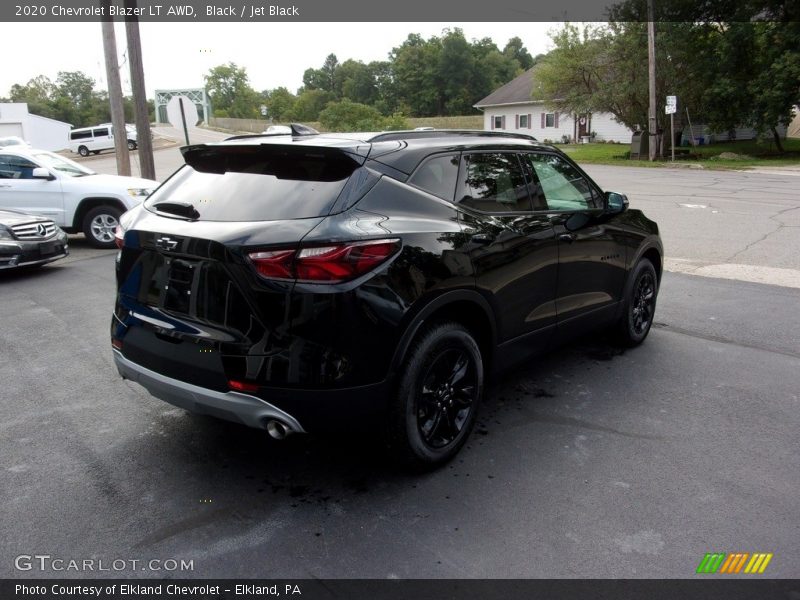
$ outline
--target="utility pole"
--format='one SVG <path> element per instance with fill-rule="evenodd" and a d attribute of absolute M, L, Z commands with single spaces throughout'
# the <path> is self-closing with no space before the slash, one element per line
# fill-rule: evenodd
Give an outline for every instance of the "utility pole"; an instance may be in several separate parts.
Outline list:
<path fill-rule="evenodd" d="M 117 169 L 118 175 L 131 176 L 129 151 L 127 145 L 127 131 L 125 126 L 124 109 L 120 79 L 113 19 L 107 16 L 110 11 L 110 0 L 100 0 L 100 4 L 103 10 L 104 17 L 101 22 L 103 35 L 103 40 L 108 86 L 110 108 L 115 146 Z"/>
<path fill-rule="evenodd" d="M 131 76 L 132 90 L 134 100 L 135 118 L 137 134 L 137 142 L 141 176 L 148 179 L 155 179 L 155 171 L 153 150 L 144 79 L 141 45 L 138 17 L 133 16 L 126 20 L 126 33 Z M 125 0 L 125 7 L 135 9 L 137 5 L 136 0 Z M 127 11 L 136 15 L 136 10 Z"/>
<path fill-rule="evenodd" d="M 649 112 L 648 138 L 649 161 L 655 161 L 657 150 L 657 145 L 656 96 L 655 55 L 655 37 L 653 0 L 647 0 L 648 24 L 648 69 L 649 91 Z"/>

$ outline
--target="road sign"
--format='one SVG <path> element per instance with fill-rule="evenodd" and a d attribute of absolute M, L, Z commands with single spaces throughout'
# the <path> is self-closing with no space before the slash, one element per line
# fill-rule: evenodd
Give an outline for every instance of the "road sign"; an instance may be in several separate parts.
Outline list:
<path fill-rule="evenodd" d="M 667 114 L 673 114 L 677 112 L 677 97 L 673 95 L 666 97 L 666 101 L 665 112 Z"/>
<path fill-rule="evenodd" d="M 267 106 L 263 105 L 260 106 L 260 111 L 262 116 L 267 116 Z"/>
<path fill-rule="evenodd" d="M 168 121 L 175 128 L 184 131 L 185 140 L 187 145 L 190 143 L 188 129 L 193 128 L 197 125 L 199 118 L 196 106 L 190 99 L 182 95 L 178 95 L 171 98 L 167 104 L 166 109 Z"/>
<path fill-rule="evenodd" d="M 178 95 L 171 98 L 167 104 L 166 109 L 168 122 L 176 129 L 182 130 L 184 126 L 181 114 L 180 100 L 182 99 L 183 109 L 187 127 L 194 128 L 197 124 L 199 120 L 197 109 L 193 101 L 186 96 Z"/>

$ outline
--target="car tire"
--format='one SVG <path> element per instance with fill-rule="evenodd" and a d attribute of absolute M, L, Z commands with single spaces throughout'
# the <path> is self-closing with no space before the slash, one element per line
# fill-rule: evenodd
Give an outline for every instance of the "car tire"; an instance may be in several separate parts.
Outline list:
<path fill-rule="evenodd" d="M 465 443 L 474 425 L 483 390 L 484 376 L 481 352 L 472 334 L 459 323 L 443 322 L 428 327 L 414 342 L 400 372 L 397 391 L 389 410 L 387 442 L 391 456 L 403 465 L 417 469 L 424 469 L 439 466 L 454 457 Z"/>
<path fill-rule="evenodd" d="M 79 155 L 83 157 L 87 157 L 88 156 L 90 152 L 88 148 L 84 146 L 79 146 L 78 151 Z"/>
<path fill-rule="evenodd" d="M 128 140 L 127 145 L 129 151 L 131 151 L 136 150 L 137 146 L 136 142 L 132 141 L 133 140 Z"/>
<path fill-rule="evenodd" d="M 115 237 L 114 236 L 117 224 L 122 211 L 113 206 L 103 205 L 91 209 L 85 216 L 83 220 L 83 232 L 89 244 L 97 248 L 112 248 L 116 247 Z"/>
<path fill-rule="evenodd" d="M 637 263 L 630 276 L 630 284 L 626 289 L 622 314 L 616 329 L 616 339 L 622 346 L 633 347 L 642 343 L 648 334 L 653 322 L 658 291 L 658 278 L 654 267 L 650 260 L 643 258 Z"/>

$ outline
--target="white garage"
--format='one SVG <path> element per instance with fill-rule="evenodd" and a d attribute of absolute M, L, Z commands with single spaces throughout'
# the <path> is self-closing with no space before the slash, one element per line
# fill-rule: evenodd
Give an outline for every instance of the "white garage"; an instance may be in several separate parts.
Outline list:
<path fill-rule="evenodd" d="M 0 137 L 17 136 L 23 139 L 36 148 L 55 151 L 65 149 L 68 145 L 68 137 L 71 125 L 67 123 L 29 113 L 27 103 L 0 103 Z"/>

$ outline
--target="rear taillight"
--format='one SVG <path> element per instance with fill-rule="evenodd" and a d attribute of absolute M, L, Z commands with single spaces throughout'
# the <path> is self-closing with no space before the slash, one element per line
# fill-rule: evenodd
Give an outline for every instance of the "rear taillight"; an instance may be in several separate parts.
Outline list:
<path fill-rule="evenodd" d="M 122 249 L 124 242 L 124 236 L 125 232 L 119 223 L 116 227 L 114 236 L 116 245 L 119 249 Z"/>
<path fill-rule="evenodd" d="M 297 280 L 305 282 L 336 283 L 353 279 L 368 272 L 394 255 L 401 247 L 400 239 L 382 239 L 359 242 L 353 242 L 298 249 L 252 252 L 247 255 L 259 274 L 266 279 Z"/>

